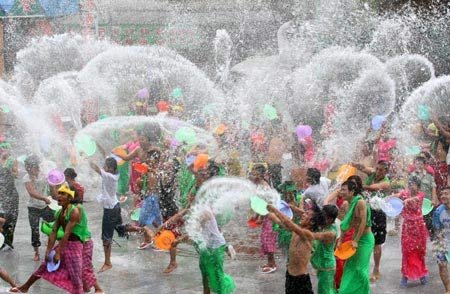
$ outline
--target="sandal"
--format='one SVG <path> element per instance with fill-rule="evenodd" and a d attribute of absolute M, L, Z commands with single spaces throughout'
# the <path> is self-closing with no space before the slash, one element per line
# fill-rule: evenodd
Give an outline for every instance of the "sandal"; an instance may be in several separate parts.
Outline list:
<path fill-rule="evenodd" d="M 140 250 L 146 249 L 147 248 L 152 245 L 152 242 L 145 242 L 141 244 L 138 248 Z"/>
<path fill-rule="evenodd" d="M 274 272 L 278 269 L 277 268 L 276 266 L 272 267 L 266 266 L 268 267 L 264 267 L 261 271 L 262 274 L 269 274 Z"/>

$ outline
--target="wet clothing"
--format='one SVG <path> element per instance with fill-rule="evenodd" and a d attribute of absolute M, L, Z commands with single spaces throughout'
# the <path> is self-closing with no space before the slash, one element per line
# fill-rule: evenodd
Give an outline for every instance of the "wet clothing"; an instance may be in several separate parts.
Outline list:
<path fill-rule="evenodd" d="M 36 248 L 41 246 L 39 228 L 40 230 L 40 219 L 41 219 L 46 222 L 50 222 L 54 221 L 54 217 L 55 211 L 50 209 L 47 205 L 45 207 L 41 209 L 33 207 L 28 207 L 28 216 L 29 222 L 31 229 L 31 245 Z"/>
<path fill-rule="evenodd" d="M 53 272 L 48 272 L 46 262 L 45 260 L 40 266 L 33 274 L 33 275 L 43 279 L 62 289 L 72 294 L 84 294 L 83 287 L 82 273 L 83 263 L 83 243 L 79 241 L 68 241 L 60 256 L 61 263 L 59 269 Z"/>
<path fill-rule="evenodd" d="M 424 195 L 422 191 L 417 194 L 418 202 L 413 202 L 409 201 L 402 211 L 403 220 L 401 240 L 402 254 L 402 267 L 401 271 L 403 276 L 410 280 L 417 280 L 428 275 L 428 270 L 425 263 L 426 251 L 426 246 L 428 234 L 422 215 L 421 209 Z M 411 197 L 409 191 L 404 190 L 400 192 L 400 199 L 405 200 Z"/>
<path fill-rule="evenodd" d="M 154 224 L 159 227 L 162 223 L 161 214 L 159 203 L 159 196 L 155 194 L 150 194 L 146 196 L 145 197 L 142 206 L 140 209 L 139 222 L 140 225 L 148 226 L 152 226 Z"/>
<path fill-rule="evenodd" d="M 449 252 L 449 248 L 448 244 L 450 243 L 450 212 L 443 203 L 435 211 L 433 215 L 433 226 L 439 233 L 438 235 L 439 237 L 435 239 L 433 245 L 435 253 L 436 251 L 436 256 L 438 263 L 447 263 L 448 261 L 447 256 Z"/>
<path fill-rule="evenodd" d="M 97 281 L 94 271 L 92 260 L 94 243 L 94 242 L 90 239 L 83 243 L 82 260 L 82 280 L 84 285 L 86 285 L 88 289 L 90 289 L 94 286 Z"/>
<path fill-rule="evenodd" d="M 5 218 L 5 223 L 3 227 L 3 232 L 5 239 L 5 244 L 13 248 L 13 243 L 15 227 L 17 222 L 18 214 L 19 200 L 19 196 L 14 183 L 15 178 L 13 174 L 14 158 L 10 156 L 5 163 L 0 166 L 0 216 Z"/>
<path fill-rule="evenodd" d="M 288 271 L 286 271 L 285 292 L 287 294 L 314 294 L 309 274 L 305 274 L 297 276 L 294 276 L 290 275 Z"/>
<path fill-rule="evenodd" d="M 106 209 L 113 209 L 118 202 L 117 195 L 117 185 L 119 177 L 119 174 L 114 174 L 104 171 L 106 170 L 101 169 L 102 185 L 102 193 L 97 196 L 97 201 Z"/>
<path fill-rule="evenodd" d="M 387 228 L 387 218 L 385 213 L 380 209 L 372 209 L 372 221 L 371 219 L 372 227 L 372 232 L 374 236 L 375 240 L 375 245 L 381 245 L 385 243 L 387 231 L 386 226 Z M 365 181 L 365 185 L 369 185 L 377 183 L 384 183 L 382 182 L 391 183 L 387 176 L 383 179 L 381 181 L 375 182 L 376 173 L 371 173 Z M 371 192 L 371 197 L 377 196 L 381 198 L 386 198 L 386 192 L 384 191 Z"/>
<path fill-rule="evenodd" d="M 262 255 L 266 255 L 271 253 L 275 253 L 277 248 L 277 232 L 274 232 L 272 227 L 272 223 L 270 219 L 268 217 L 264 217 L 262 224 L 260 239 L 261 241 L 261 253 Z"/>
<path fill-rule="evenodd" d="M 129 183 L 130 179 L 129 172 L 130 166 L 129 162 L 125 162 L 122 164 L 117 166 L 118 171 L 119 175 L 118 181 L 117 192 L 121 195 L 125 195 L 129 190 Z"/>
<path fill-rule="evenodd" d="M 221 294 L 226 294 L 231 293 L 235 290 L 236 286 L 233 278 L 225 273 L 223 264 L 224 260 L 225 245 L 218 248 L 214 249 L 206 247 L 206 248 L 197 248 L 199 255 L 199 265 L 202 276 L 202 280 L 206 281 L 207 279 L 211 292 Z"/>
<path fill-rule="evenodd" d="M 179 167 L 178 162 L 174 162 L 173 169 L 169 172 L 172 176 L 168 182 L 164 183 L 161 177 L 159 183 L 160 196 L 159 199 L 159 204 L 163 220 L 169 218 L 178 212 L 178 207 L 175 200 L 176 184 L 177 180 L 175 176 L 178 171 Z"/>
<path fill-rule="evenodd" d="M 73 235 L 77 238 L 82 242 L 84 242 L 91 237 L 91 234 L 87 226 L 87 217 L 85 212 L 82 206 L 80 206 L 79 209 L 81 216 L 80 222 L 76 224 L 75 225 L 72 229 L 71 235 Z M 64 229 L 66 225 L 70 222 L 70 218 L 73 211 L 77 206 L 72 204 L 68 209 L 66 215 L 62 220 L 61 226 L 62 225 Z M 61 214 L 62 209 L 61 209 L 57 211 L 56 210 L 55 217 L 56 219 L 60 220 L 61 216 L 60 214 Z"/>
<path fill-rule="evenodd" d="M 370 293 L 369 268 L 371 255 L 375 244 L 375 240 L 371 231 L 362 235 L 358 243 L 358 247 L 355 254 L 346 261 L 345 264 L 342 278 L 339 290 L 339 294 L 363 294 Z M 352 222 L 356 205 L 358 201 L 363 199 L 361 195 L 357 195 L 353 199 L 349 207 L 349 209 L 341 224 L 341 229 L 344 233 L 349 230 Z M 371 218 L 371 209 L 367 207 L 366 227 L 372 227 Z"/>
<path fill-rule="evenodd" d="M 114 231 L 115 230 L 117 231 L 118 225 L 119 227 L 122 223 L 121 210 L 120 203 L 117 203 L 114 208 L 110 209 L 106 208 L 104 208 L 102 220 L 102 241 L 107 241 L 105 240 L 111 241 L 113 237 Z"/>
<path fill-rule="evenodd" d="M 366 294 L 370 293 L 369 269 L 370 259 L 375 244 L 374 235 L 370 232 L 362 235 L 358 243 L 358 247 L 355 254 L 346 261 L 339 291 L 339 294 Z"/>
<path fill-rule="evenodd" d="M 312 266 L 316 269 L 317 273 L 318 283 L 318 294 L 335 294 L 336 290 L 334 284 L 334 279 L 336 264 L 336 260 L 334 255 L 335 243 L 336 238 L 333 243 L 327 244 L 318 240 L 313 240 L 313 253 L 311 257 L 311 262 Z M 335 225 L 333 225 L 324 231 L 331 231 L 337 234 L 337 229 Z"/>
<path fill-rule="evenodd" d="M 47 192 L 47 185 L 48 187 L 47 181 L 44 177 L 40 176 L 40 177 L 34 180 L 31 180 L 30 175 L 26 174 L 23 179 L 23 183 L 26 184 L 30 182 L 32 183 L 35 189 L 39 194 L 44 196 L 49 194 Z M 37 199 L 30 196 L 28 201 L 27 206 L 30 207 L 41 209 L 45 208 L 47 205 L 44 201 L 40 200 Z"/>

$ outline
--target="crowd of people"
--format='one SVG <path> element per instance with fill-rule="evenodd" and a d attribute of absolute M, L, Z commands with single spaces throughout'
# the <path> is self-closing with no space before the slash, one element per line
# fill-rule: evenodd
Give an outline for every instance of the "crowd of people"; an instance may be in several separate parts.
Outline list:
<path fill-rule="evenodd" d="M 276 253 L 280 251 L 288 255 L 285 285 L 286 293 L 314 293 L 309 274 L 311 264 L 317 274 L 317 293 L 329 294 L 370 293 L 370 283 L 382 279 L 383 246 L 387 237 L 401 235 L 402 258 L 400 287 L 407 287 L 409 281 L 419 281 L 423 286 L 429 282 L 426 261 L 428 239 L 432 241 L 440 275 L 446 291 L 450 294 L 450 279 L 447 268 L 450 237 L 450 190 L 448 178 L 450 123 L 433 115 L 431 119 L 435 127 L 433 132 L 424 126 L 420 136 L 421 144 L 419 152 L 412 157 L 403 154 L 386 121 L 379 130 L 372 130 L 361 148 L 361 155 L 345 165 L 347 169 L 333 173 L 337 159 L 319 160 L 314 148 L 320 148 L 310 135 L 293 137 L 285 126 L 274 120 L 256 127 L 248 135 L 251 157 L 247 163 L 239 152 L 242 135 L 231 122 L 212 129 L 219 145 L 219 153 L 209 154 L 208 146 L 180 144 L 172 147 L 157 123 L 149 123 L 138 128 L 134 139 L 114 148 L 110 157 L 98 143 L 98 148 L 104 156 L 103 166 L 90 160 L 90 168 L 101 177 L 101 192 L 96 199 L 103 210 L 101 236 L 105 260 L 98 273 L 114 268 L 111 260 L 114 231 L 121 237 L 128 237 L 132 232 L 142 236 L 141 250 L 151 247 L 157 248 L 155 241 L 162 232 L 169 231 L 174 237 L 169 246 L 169 262 L 163 273 L 169 274 L 177 269 L 177 247 L 181 242 L 191 243 L 198 252 L 204 293 L 231 293 L 237 288 L 233 279 L 224 272 L 224 254 L 234 258 L 239 249 L 227 242 L 210 205 L 196 201 L 196 194 L 205 182 L 212 178 L 228 175 L 247 178 L 260 188 L 277 190 L 292 212 L 292 217 L 278 209 L 277 203 L 268 203 L 268 214 L 253 214 L 248 221 L 260 226 L 261 254 L 267 257 L 267 263 L 261 266 L 260 274 L 270 274 L 278 270 Z M 70 293 L 83 293 L 94 289 L 96 293 L 103 293 L 94 273 L 92 261 L 93 243 L 88 223 L 89 218 L 83 205 L 85 191 L 92 192 L 77 181 L 77 173 L 73 167 L 61 171 L 60 181 L 51 180 L 40 169 L 41 158 L 32 154 L 24 160 L 25 176 L 21 179 L 29 197 L 27 204 L 34 260 L 42 263 L 24 284 L 18 286 L 4 268 L 0 272 L 0 277 L 11 285 L 11 292 L 26 293 L 35 281 L 41 278 Z M 19 166 L 7 142 L 0 143 L 0 193 L 1 211 L 0 226 L 5 238 L 4 249 L 13 249 L 14 233 L 17 220 L 19 199 L 14 180 L 19 176 Z M 394 230 L 387 231 L 388 218 L 382 204 L 392 196 L 401 199 L 403 207 L 402 213 L 394 218 Z M 184 227 L 195 205 L 199 216 L 199 229 L 202 241 L 191 239 Z M 121 204 L 129 201 L 140 216 L 135 220 L 122 220 Z M 44 259 L 40 254 L 42 222 L 50 228 Z M 347 258 L 340 258 L 334 255 L 346 243 L 353 253 Z M 423 216 L 422 208 L 424 200 L 433 203 L 433 210 Z M 60 264 L 56 271 L 49 271 L 47 265 L 51 262 Z M 59 206 L 56 211 L 51 204 L 56 200 Z M 373 255 L 373 267 L 370 271 L 370 260 Z"/>

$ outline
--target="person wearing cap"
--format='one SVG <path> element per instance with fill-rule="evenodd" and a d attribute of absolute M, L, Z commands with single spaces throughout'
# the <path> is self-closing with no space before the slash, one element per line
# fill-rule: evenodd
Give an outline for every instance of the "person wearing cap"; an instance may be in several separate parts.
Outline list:
<path fill-rule="evenodd" d="M 19 205 L 19 195 L 15 186 L 15 180 L 18 175 L 18 164 L 14 157 L 10 155 L 10 144 L 4 140 L 0 145 L 0 216 L 6 219 L 3 229 L 3 233 L 5 237 L 4 248 L 13 248 L 13 243 L 15 227 L 17 222 Z"/>
<path fill-rule="evenodd" d="M 403 288 L 407 288 L 407 280 L 416 280 L 420 279 L 421 284 L 424 285 L 427 283 L 428 270 L 425 262 L 426 252 L 426 246 L 428 234 L 422 215 L 422 205 L 424 197 L 424 193 L 420 191 L 421 180 L 415 176 L 408 179 L 408 189 L 400 191 L 396 196 L 403 200 L 404 207 L 402 213 L 403 221 L 401 233 L 402 261 L 402 269 L 401 267 L 402 278 L 399 285 Z"/>
<path fill-rule="evenodd" d="M 41 246 L 39 229 L 40 223 L 40 218 L 47 222 L 50 222 L 54 220 L 54 211 L 47 206 L 52 202 L 46 197 L 47 181 L 41 174 L 39 165 L 41 160 L 36 155 L 32 155 L 27 157 L 24 163 L 27 174 L 23 177 L 23 182 L 30 197 L 28 201 L 28 216 L 31 229 L 31 245 L 33 246 L 35 253 L 33 261 L 40 261 L 39 248 Z"/>
<path fill-rule="evenodd" d="M 41 265 L 29 278 L 24 285 L 10 289 L 10 292 L 17 293 L 26 293 L 29 289 L 38 279 L 42 278 L 62 289 L 73 294 L 83 294 L 83 280 L 82 276 L 83 262 L 83 243 L 90 237 L 90 233 L 87 227 L 87 218 L 84 210 L 70 202 L 74 200 L 75 192 L 69 188 L 67 184 L 63 184 L 58 190 L 58 203 L 62 208 L 55 213 L 55 222 L 47 247 L 45 260 Z M 52 261 L 57 264 L 60 260 L 60 265 L 57 271 L 50 272 L 47 269 L 47 264 L 50 260 L 49 256 L 52 250 L 56 251 Z M 64 231 L 64 235 L 55 247 L 57 232 L 61 226 Z"/>

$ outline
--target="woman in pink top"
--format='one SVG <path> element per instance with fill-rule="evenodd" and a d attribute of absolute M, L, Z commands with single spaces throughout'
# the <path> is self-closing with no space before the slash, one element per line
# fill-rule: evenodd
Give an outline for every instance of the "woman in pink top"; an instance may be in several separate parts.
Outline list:
<path fill-rule="evenodd" d="M 420 279 L 421 284 L 423 285 L 427 283 L 428 270 L 425 263 L 426 251 L 426 245 L 428 236 L 428 232 L 425 225 L 422 214 L 422 206 L 424 195 L 424 193 L 419 191 L 421 182 L 419 178 L 413 176 L 408 179 L 408 190 L 402 190 L 398 195 L 404 202 L 404 206 L 402 214 L 403 220 L 401 240 L 402 256 L 402 266 L 401 270 L 402 274 L 402 278 L 400 284 L 401 287 L 407 287 L 407 280 L 416 280 Z"/>

